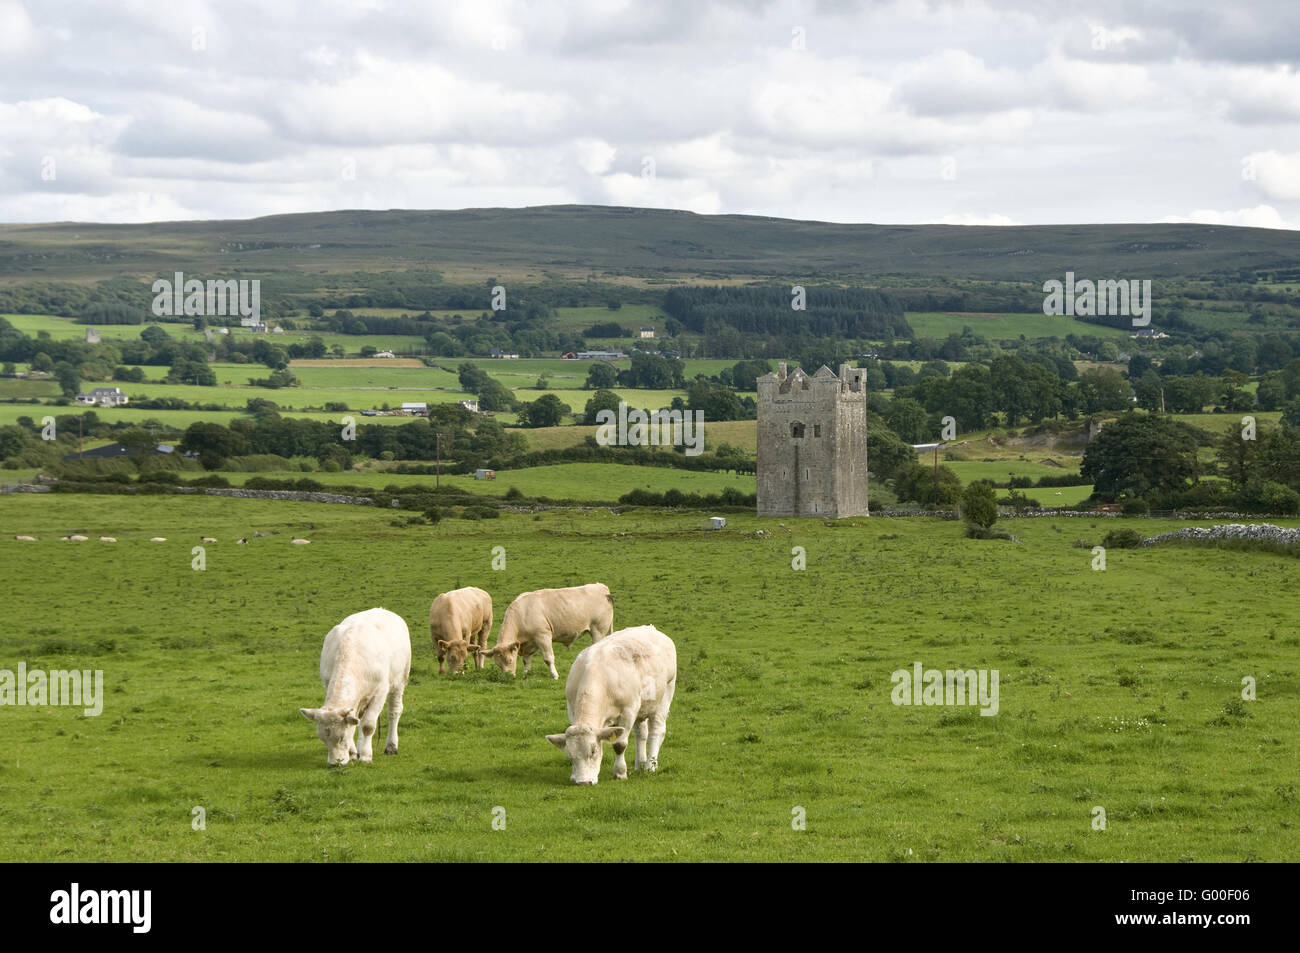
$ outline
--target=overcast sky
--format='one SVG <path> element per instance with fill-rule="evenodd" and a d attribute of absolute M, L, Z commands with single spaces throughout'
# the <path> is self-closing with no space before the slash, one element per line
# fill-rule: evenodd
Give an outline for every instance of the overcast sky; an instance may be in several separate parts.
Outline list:
<path fill-rule="evenodd" d="M 452 208 L 580 203 L 658 207 L 844 222 L 1009 224 L 1189 221 L 1300 229 L 1300 3 L 1196 0 L 1181 3 L 899 0 L 895 2 L 508 2 L 118 0 L 112 3 L 0 0 L 0 222 L 213 219 L 349 208 Z"/>

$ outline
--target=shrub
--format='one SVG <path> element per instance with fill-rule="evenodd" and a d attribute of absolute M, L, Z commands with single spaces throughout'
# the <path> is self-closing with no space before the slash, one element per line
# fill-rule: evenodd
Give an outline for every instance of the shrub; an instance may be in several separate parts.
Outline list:
<path fill-rule="evenodd" d="M 1144 516 L 1149 514 L 1150 510 L 1150 506 L 1147 501 L 1141 498 L 1130 498 L 1125 500 L 1122 505 L 1122 511 L 1124 515 L 1135 516 Z"/>
<path fill-rule="evenodd" d="M 997 508 L 996 495 L 993 485 L 986 481 L 975 481 L 966 487 L 962 494 L 961 503 L 961 513 L 969 525 L 987 530 L 997 519 Z"/>
<path fill-rule="evenodd" d="M 1144 538 L 1133 529 L 1119 529 L 1108 532 L 1101 544 L 1108 549 L 1113 548 L 1128 549 L 1137 548 Z"/>

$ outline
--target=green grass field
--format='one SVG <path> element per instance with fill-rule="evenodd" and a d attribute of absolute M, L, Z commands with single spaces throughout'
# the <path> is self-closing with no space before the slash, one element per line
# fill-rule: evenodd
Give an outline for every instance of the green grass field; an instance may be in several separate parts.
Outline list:
<path fill-rule="evenodd" d="M 1091 570 L 1091 551 L 1071 547 L 1121 525 L 1152 533 L 1174 527 L 1163 521 L 1028 519 L 1006 523 L 1022 543 L 964 540 L 957 524 L 934 520 L 767 520 L 735 515 L 722 532 L 699 531 L 700 515 L 560 511 L 399 529 L 373 508 L 205 498 L 32 495 L 0 497 L 4 526 L 41 542 L 0 539 L 0 566 L 12 584 L 13 620 L 0 637 L 0 668 L 102 670 L 103 714 L 90 718 L 74 707 L 5 707 L 10 751 L 0 763 L 0 859 L 7 861 L 539 860 L 1284 861 L 1297 856 L 1295 749 L 1300 741 L 1297 608 L 1283 597 L 1300 583 L 1300 560 L 1209 549 L 1111 550 L 1105 572 Z M 498 616 L 518 591 L 602 580 L 616 593 L 616 627 L 652 622 L 677 641 L 680 678 L 657 774 L 613 782 L 608 750 L 598 787 L 573 787 L 566 759 L 541 737 L 566 727 L 563 682 L 485 672 L 438 678 L 425 622 L 430 597 L 454 586 L 479 585 L 493 593 Z M 321 704 L 318 659 L 324 633 L 345 615 L 379 604 L 402 614 L 411 628 L 414 657 L 398 756 L 336 770 L 325 767 L 324 748 L 297 709 Z M 926 667 L 999 670 L 999 714 L 982 718 L 975 708 L 894 706 L 891 672 Z M 118 536 L 118 544 L 56 542 L 71 530 Z M 199 534 L 213 535 L 203 572 L 190 568 Z M 556 652 L 562 680 L 582 643 Z M 1241 702 L 1242 677 L 1257 679 L 1258 701 Z M 791 570 L 791 547 L 806 547 L 807 570 Z M 1093 830 L 1094 808 L 1106 809 L 1107 830 Z M 506 569 L 490 569 L 496 546 L 505 548 Z M 206 829 L 194 830 L 195 807 L 204 809 Z M 274 535 L 234 546 L 257 529 Z"/>
<path fill-rule="evenodd" d="M 1017 339 L 1022 335 L 1027 338 L 1054 337 L 1065 338 L 1068 334 L 1087 335 L 1118 341 L 1128 339 L 1130 333 L 1121 329 L 1086 323 L 1069 316 L 1051 316 L 1040 313 L 1018 314 L 933 313 L 907 312 L 906 319 L 918 338 L 945 338 L 952 333 L 961 333 L 964 327 L 970 327 L 976 336 L 992 339 Z"/>
<path fill-rule="evenodd" d="M 473 475 L 441 475 L 439 482 L 483 494 L 502 496 L 514 486 L 527 496 L 614 503 L 622 495 L 637 488 L 662 492 L 675 488 L 688 493 L 717 494 L 730 486 L 750 495 L 755 492 L 755 476 L 744 474 L 687 471 L 658 467 L 588 463 L 568 463 L 538 467 L 498 471 L 496 480 L 476 480 Z M 242 485 L 251 477 L 297 479 L 305 476 L 322 483 L 366 485 L 381 488 L 388 484 L 434 486 L 435 475 L 404 475 L 376 469 L 332 473 L 318 472 L 307 474 L 294 471 L 250 473 L 227 472 L 223 474 L 235 485 Z"/>

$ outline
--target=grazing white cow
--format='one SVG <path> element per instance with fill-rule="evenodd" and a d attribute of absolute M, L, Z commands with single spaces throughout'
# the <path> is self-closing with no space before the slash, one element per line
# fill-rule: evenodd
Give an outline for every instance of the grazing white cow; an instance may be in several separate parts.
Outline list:
<path fill-rule="evenodd" d="M 214 543 L 218 541 L 214 538 L 204 536 L 206 537 L 201 537 L 201 542 L 206 543 Z"/>
<path fill-rule="evenodd" d="M 38 541 L 35 537 L 27 535 L 17 535 L 14 540 L 21 541 Z"/>
<path fill-rule="evenodd" d="M 168 540 L 164 537 L 153 537 L 149 540 L 152 542 L 165 542 Z"/>
<path fill-rule="evenodd" d="M 98 538 L 102 542 L 110 542 L 114 543 L 117 542 L 117 538 L 106 536 L 102 536 Z"/>
<path fill-rule="evenodd" d="M 75 534 L 68 537 L 69 541 L 81 542 L 89 540 L 87 536 L 78 534 Z"/>
<path fill-rule="evenodd" d="M 458 674 L 465 664 L 470 651 L 474 651 L 476 668 L 480 670 L 484 667 L 484 657 L 493 623 L 493 606 L 490 594 L 479 588 L 465 587 L 438 595 L 431 604 L 429 619 L 430 632 L 439 663 L 439 674 L 445 673 L 449 661 L 451 674 Z"/>
<path fill-rule="evenodd" d="M 584 649 L 576 658 L 566 680 L 566 698 L 570 726 L 564 733 L 547 735 L 547 740 L 567 752 L 572 764 L 571 781 L 582 786 L 597 784 L 605 741 L 611 744 L 616 755 L 614 779 L 627 779 L 625 756 L 629 731 L 636 726 L 636 769 L 656 772 L 659 751 L 666 733 L 666 721 L 674 694 L 677 671 L 675 644 L 652 625 L 623 629 Z"/>
<path fill-rule="evenodd" d="M 354 758 L 365 764 L 372 762 L 372 737 L 377 730 L 380 713 L 386 702 L 388 709 L 388 731 L 384 754 L 396 754 L 398 750 L 398 725 L 403 708 L 402 697 L 409 678 L 411 651 L 408 627 L 400 616 L 381 607 L 349 615 L 325 636 L 320 663 L 320 674 L 326 689 L 325 703 L 318 709 L 301 708 L 299 712 L 316 724 L 319 738 L 327 745 L 327 764 L 344 765 Z M 360 743 L 354 741 L 357 725 L 362 729 Z"/>
<path fill-rule="evenodd" d="M 491 651 L 492 657 L 502 671 L 515 674 L 518 656 L 521 651 L 524 657 L 524 673 L 529 674 L 532 654 L 539 653 L 548 666 L 550 677 L 559 679 L 554 663 L 553 642 L 569 645 L 585 632 L 590 632 L 594 644 L 612 631 L 613 617 L 613 598 L 607 586 L 598 582 L 583 586 L 537 590 L 519 595 L 506 610 L 496 644 Z"/>
<path fill-rule="evenodd" d="M 298 538 L 291 541 L 291 544 L 296 545 L 306 545 L 310 544 L 310 540 Z"/>

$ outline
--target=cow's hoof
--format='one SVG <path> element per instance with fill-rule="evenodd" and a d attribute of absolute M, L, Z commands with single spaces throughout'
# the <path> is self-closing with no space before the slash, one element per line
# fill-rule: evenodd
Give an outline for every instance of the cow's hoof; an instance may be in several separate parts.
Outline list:
<path fill-rule="evenodd" d="M 372 756 L 361 756 L 356 759 L 360 763 L 368 764 L 372 763 Z"/>
<path fill-rule="evenodd" d="M 657 771 L 657 760 L 652 760 L 646 765 L 645 770 L 649 772 L 653 773 Z"/>
<path fill-rule="evenodd" d="M 398 752 L 398 748 L 396 744 L 389 743 L 385 747 L 384 754 L 389 755 L 396 755 Z"/>

